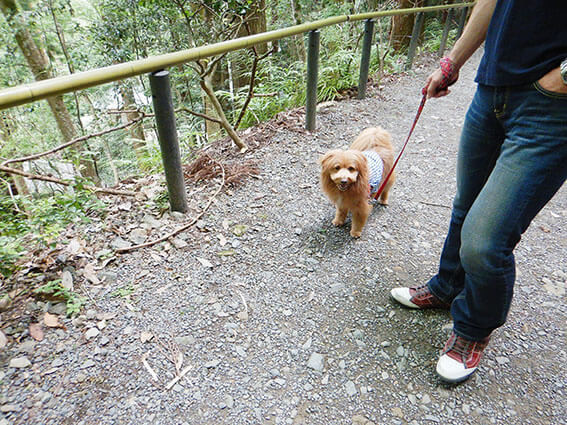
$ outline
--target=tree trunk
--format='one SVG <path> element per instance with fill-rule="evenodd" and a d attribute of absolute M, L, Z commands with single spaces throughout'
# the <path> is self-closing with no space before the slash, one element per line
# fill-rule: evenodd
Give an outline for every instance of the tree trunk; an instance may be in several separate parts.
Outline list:
<path fill-rule="evenodd" d="M 242 37 L 265 32 L 267 27 L 266 20 L 266 12 L 265 0 L 261 0 L 253 3 L 254 7 L 250 9 L 244 19 L 247 23 L 241 27 L 237 36 Z M 232 81 L 236 92 L 239 88 L 247 86 L 250 81 L 247 75 L 249 72 L 249 62 L 250 60 L 245 51 L 239 52 L 241 60 L 232 62 Z M 267 43 L 255 45 L 256 54 L 260 56 L 264 54 L 268 51 Z M 222 68 L 218 68 L 217 72 L 221 72 Z M 214 87 L 218 87 L 215 80 Z"/>
<path fill-rule="evenodd" d="M 134 90 L 126 81 L 122 81 L 119 85 L 120 90 L 124 104 L 123 105 L 123 109 L 134 112 L 128 112 L 122 115 L 123 121 L 128 122 L 138 118 L 142 115 L 136 111 L 137 106 L 135 101 Z M 141 121 L 128 128 L 132 140 L 132 144 L 138 163 L 138 167 L 139 169 L 146 154 L 146 143 L 142 121 Z"/>
<path fill-rule="evenodd" d="M 246 145 L 240 138 L 236 131 L 228 121 L 223 111 L 223 109 L 214 92 L 211 81 L 211 76 L 204 76 L 200 82 L 201 87 L 208 97 L 209 100 L 217 115 L 221 121 L 221 125 L 231 138 L 240 150 L 243 151 L 247 149 Z"/>
<path fill-rule="evenodd" d="M 30 32 L 25 28 L 23 24 L 17 21 L 19 11 L 16 0 L 0 0 L 0 7 L 8 23 L 13 30 L 15 34 L 16 41 L 22 52 L 35 79 L 39 81 L 47 79 L 52 77 L 50 70 L 49 60 L 44 52 L 35 42 Z M 76 137 L 77 133 L 71 116 L 63 100 L 63 96 L 55 96 L 47 99 L 49 105 L 55 118 L 58 128 L 62 135 L 65 141 L 69 141 Z M 89 179 L 98 184 L 99 180 L 95 165 L 93 161 L 80 157 L 80 152 L 85 147 L 81 147 L 79 152 L 75 151 L 74 156 L 78 157 L 80 166 L 79 171 L 82 176 Z"/>
<path fill-rule="evenodd" d="M 293 43 L 292 41 L 293 50 L 297 59 L 305 63 L 306 61 L 306 54 L 305 50 L 304 37 L 302 33 L 293 37 Z M 296 0 L 290 0 L 293 14 L 294 21 L 295 25 L 299 25 L 303 23 L 301 8 L 300 2 Z"/>
<path fill-rule="evenodd" d="M 390 35 L 390 44 L 394 51 L 399 52 L 407 49 L 410 43 L 415 15 L 416 14 L 410 14 L 406 15 L 400 15 L 392 17 L 392 27 Z M 405 9 L 417 7 L 422 7 L 424 0 L 399 0 L 399 9 Z"/>

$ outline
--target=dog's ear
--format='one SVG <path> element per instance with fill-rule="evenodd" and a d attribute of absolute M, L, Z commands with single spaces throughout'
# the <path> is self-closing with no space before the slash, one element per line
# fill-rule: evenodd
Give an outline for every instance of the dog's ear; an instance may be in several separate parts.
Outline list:
<path fill-rule="evenodd" d="M 338 151 L 340 150 L 333 150 L 329 151 L 319 158 L 318 162 L 321 166 L 322 168 L 326 168 L 329 161 L 333 159 Z"/>
<path fill-rule="evenodd" d="M 358 174 L 356 184 L 361 186 L 365 191 L 369 183 L 369 171 L 368 162 L 366 158 L 363 153 L 356 152 L 355 157 Z"/>

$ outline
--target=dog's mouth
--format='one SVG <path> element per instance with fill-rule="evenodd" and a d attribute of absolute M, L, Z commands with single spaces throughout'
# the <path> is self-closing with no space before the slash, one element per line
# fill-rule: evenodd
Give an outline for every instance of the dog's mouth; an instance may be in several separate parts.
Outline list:
<path fill-rule="evenodd" d="M 338 184 L 337 183 L 337 188 L 341 191 L 345 191 L 349 189 L 351 185 L 351 183 L 347 182 L 342 182 Z"/>

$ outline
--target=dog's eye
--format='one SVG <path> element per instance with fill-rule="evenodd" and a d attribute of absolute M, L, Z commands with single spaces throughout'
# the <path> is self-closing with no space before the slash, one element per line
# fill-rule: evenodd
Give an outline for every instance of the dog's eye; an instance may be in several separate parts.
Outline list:
<path fill-rule="evenodd" d="M 349 168 L 348 166 L 348 171 L 353 172 L 355 171 L 355 167 L 351 166 Z"/>
<path fill-rule="evenodd" d="M 337 165 L 333 168 L 338 171 L 338 169 L 339 171 L 341 167 L 340 166 L 340 165 Z"/>

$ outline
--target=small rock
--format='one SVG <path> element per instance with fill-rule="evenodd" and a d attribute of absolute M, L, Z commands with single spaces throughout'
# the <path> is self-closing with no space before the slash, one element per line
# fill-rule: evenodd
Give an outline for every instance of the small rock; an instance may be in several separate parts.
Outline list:
<path fill-rule="evenodd" d="M 95 327 L 91 328 L 85 333 L 85 336 L 86 340 L 89 340 L 97 337 L 100 333 L 99 329 Z"/>
<path fill-rule="evenodd" d="M 132 246 L 133 245 L 129 242 L 125 240 L 120 237 L 116 237 L 111 243 L 111 248 L 115 250 L 123 248 L 128 248 Z"/>
<path fill-rule="evenodd" d="M 234 406 L 234 400 L 232 396 L 228 395 L 224 398 L 224 402 L 227 408 L 232 409 Z"/>
<path fill-rule="evenodd" d="M 496 361 L 501 365 L 509 363 L 509 359 L 507 357 L 499 356 L 500 357 L 496 357 Z"/>
<path fill-rule="evenodd" d="M 18 357 L 10 360 L 9 367 L 14 368 L 26 368 L 31 366 L 31 362 L 29 361 L 27 357 Z"/>
<path fill-rule="evenodd" d="M 322 372 L 324 367 L 324 356 L 321 354 L 314 352 L 311 355 L 307 364 L 308 367 L 320 372 Z"/>
<path fill-rule="evenodd" d="M 355 386 L 354 382 L 350 381 L 347 381 L 345 385 L 346 391 L 348 396 L 353 396 L 357 394 L 356 386 Z"/>
<path fill-rule="evenodd" d="M 188 243 L 185 241 L 179 238 L 173 238 L 171 242 L 175 248 L 180 249 L 184 248 L 188 246 Z"/>
<path fill-rule="evenodd" d="M 82 369 L 86 369 L 95 366 L 96 364 L 93 360 L 89 359 L 79 367 Z"/>
<path fill-rule="evenodd" d="M 65 315 L 67 310 L 67 306 L 65 302 L 62 302 L 49 306 L 48 311 L 51 314 L 63 316 Z"/>
<path fill-rule="evenodd" d="M 143 229 L 138 228 L 131 231 L 128 236 L 129 240 L 136 245 L 144 243 L 147 237 L 147 231 Z"/>
<path fill-rule="evenodd" d="M 400 417 L 398 418 L 403 418 L 403 412 L 401 408 L 399 407 L 395 407 L 391 409 L 392 414 L 395 416 Z"/>
<path fill-rule="evenodd" d="M 14 404 L 5 404 L 0 407 L 0 411 L 4 413 L 14 412 L 18 412 L 20 409 L 20 407 L 18 405 Z"/>
<path fill-rule="evenodd" d="M 190 346 L 194 345 L 195 341 L 195 338 L 192 336 L 184 336 L 180 337 L 175 337 L 174 340 L 177 344 L 186 346 Z"/>
<path fill-rule="evenodd" d="M 215 368 L 220 364 L 220 360 L 216 359 L 217 360 L 208 361 L 210 362 L 205 363 L 204 367 L 209 369 L 210 368 Z"/>

